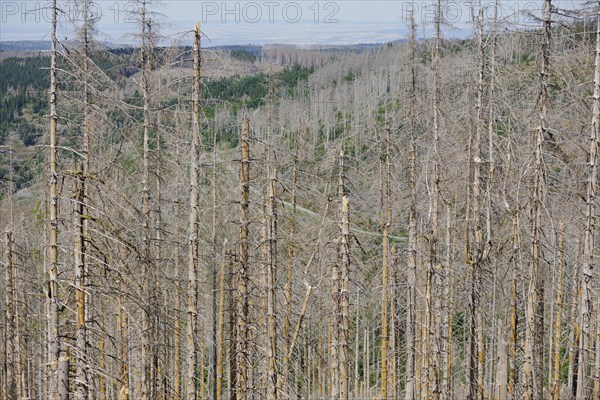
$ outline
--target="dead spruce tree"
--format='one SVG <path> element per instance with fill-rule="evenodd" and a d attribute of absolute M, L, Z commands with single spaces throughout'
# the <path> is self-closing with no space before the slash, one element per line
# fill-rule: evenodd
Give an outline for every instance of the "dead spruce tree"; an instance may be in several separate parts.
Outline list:
<path fill-rule="evenodd" d="M 425 310 L 422 340 L 423 345 L 422 350 L 421 399 L 437 400 L 441 394 L 440 367 L 440 355 L 442 340 L 440 307 L 441 303 L 440 293 L 444 272 L 439 260 L 438 250 L 439 230 L 439 204 L 441 197 L 439 184 L 441 180 L 439 151 L 441 128 L 441 111 L 440 107 L 441 97 L 440 85 L 442 33 L 441 28 L 443 16 L 442 11 L 442 0 L 437 0 L 435 5 L 434 20 L 435 37 L 432 58 L 433 87 L 432 106 L 432 173 L 429 203 L 430 211 L 428 240 L 428 262 L 425 281 Z"/>
<path fill-rule="evenodd" d="M 594 375 L 597 380 L 599 357 L 600 353 L 596 355 L 596 370 L 590 374 L 590 366 L 592 346 L 594 342 L 593 323 L 593 296 L 592 292 L 594 285 L 594 245 L 596 213 L 595 203 L 596 199 L 598 141 L 600 137 L 600 26 L 596 26 L 596 52 L 594 78 L 593 107 L 592 126 L 590 138 L 589 161 L 587 169 L 586 221 L 584 235 L 583 263 L 581 273 L 581 300 L 579 313 L 581 332 L 579 340 L 579 360 L 577 370 L 577 387 L 576 396 L 577 400 L 588 399 L 590 390 L 589 378 Z M 597 383 L 594 382 L 594 392 L 597 398 L 598 391 Z M 600 22 L 600 8 L 597 12 L 597 22 Z M 600 320 L 595 322 L 600 325 Z"/>
<path fill-rule="evenodd" d="M 477 21 L 478 63 L 478 77 L 477 81 L 475 134 L 472 140 L 471 148 L 472 156 L 470 162 L 472 173 L 470 213 L 467 212 L 466 224 L 465 251 L 466 263 L 471 273 L 470 291 L 469 356 L 468 361 L 469 397 L 473 399 L 483 399 L 483 390 L 484 384 L 483 380 L 484 366 L 483 319 L 480 308 L 482 275 L 483 264 L 486 260 L 488 255 L 484 243 L 484 234 L 481 220 L 482 212 L 482 172 L 481 168 L 482 160 L 482 137 L 484 125 L 484 110 L 483 106 L 485 86 L 485 59 L 483 29 L 483 9 L 481 9 Z M 472 225 L 474 241 L 472 248 L 470 242 L 469 231 Z"/>
<path fill-rule="evenodd" d="M 382 328 L 381 337 L 381 369 L 380 373 L 381 397 L 382 400 L 387 400 L 388 396 L 387 392 L 388 386 L 388 295 L 389 255 L 389 232 L 392 222 L 391 176 L 391 130 L 389 116 L 386 117 L 385 138 L 384 165 L 382 169 L 381 178 L 384 182 L 382 186 L 381 222 L 382 232 L 382 275 L 381 324 Z M 391 325 L 392 329 L 392 335 L 394 335 L 393 325 Z"/>
<path fill-rule="evenodd" d="M 81 153 L 83 158 L 76 174 L 76 181 L 75 208 L 77 237 L 75 251 L 75 272 L 76 300 L 76 372 L 75 376 L 76 398 L 80 400 L 87 400 L 89 392 L 90 373 L 87 326 L 87 300 L 89 296 L 87 288 L 88 261 L 87 252 L 89 237 L 88 217 L 86 180 L 90 174 L 90 159 L 92 154 L 90 147 L 91 123 L 90 50 L 91 34 L 93 27 L 90 12 L 91 0 L 84 0 L 83 5 L 83 24 L 81 29 L 83 65 L 83 119 L 82 123 L 83 141 Z"/>
<path fill-rule="evenodd" d="M 193 79 L 193 103 L 192 126 L 192 137 L 190 153 L 190 187 L 189 210 L 188 253 L 188 288 L 187 311 L 186 346 L 187 361 L 186 390 L 188 400 L 194 400 L 198 398 L 197 387 L 197 351 L 196 334 L 198 310 L 197 311 L 198 297 L 199 245 L 199 196 L 201 139 L 200 120 L 201 66 L 200 26 L 197 22 L 194 32 L 193 59 L 194 74 Z"/>
<path fill-rule="evenodd" d="M 15 273 L 13 233 L 9 226 L 5 233 L 6 240 L 5 247 L 5 254 L 6 258 L 5 265 L 5 288 L 6 294 L 5 303 L 6 309 L 5 313 L 6 323 L 5 339 L 6 345 L 6 356 L 4 369 L 4 375 L 3 390 L 7 398 L 17 398 L 18 389 L 19 371 L 20 367 L 17 358 L 17 354 L 19 350 L 17 345 L 19 332 L 17 330 L 17 308 L 15 283 Z"/>
<path fill-rule="evenodd" d="M 410 37 L 409 41 L 410 63 L 410 81 L 408 97 L 410 102 L 408 127 L 410 138 L 410 169 L 409 176 L 410 198 L 409 214 L 408 239 L 407 281 L 408 285 L 406 320 L 406 349 L 405 384 L 405 400 L 416 400 L 415 387 L 416 330 L 416 308 L 417 254 L 417 148 L 416 104 L 417 78 L 416 31 L 414 13 L 410 13 Z"/>
<path fill-rule="evenodd" d="M 339 158 L 339 195 L 340 201 L 341 233 L 339 246 L 340 260 L 339 304 L 339 360 L 340 400 L 349 400 L 349 360 L 348 356 L 349 340 L 349 284 L 350 262 L 350 236 L 349 213 L 349 199 L 345 187 L 344 150 L 342 146 Z"/>
<path fill-rule="evenodd" d="M 250 157 L 249 134 L 250 127 L 248 117 L 243 117 L 240 141 L 241 153 L 240 188 L 241 192 L 240 211 L 240 232 L 239 255 L 239 265 L 237 273 L 236 312 L 236 324 L 235 328 L 236 336 L 235 361 L 236 376 L 235 381 L 235 396 L 236 400 L 247 400 L 248 372 L 248 296 L 249 239 L 248 236 L 249 228 Z"/>
<path fill-rule="evenodd" d="M 523 365 L 524 377 L 523 399 L 528 400 L 539 399 L 543 398 L 543 361 L 539 356 L 543 343 L 543 325 L 540 321 L 543 317 L 543 313 L 540 309 L 540 304 L 543 304 L 543 271 L 540 270 L 542 262 L 542 217 L 545 188 L 545 169 L 543 157 L 544 144 L 547 133 L 548 87 L 548 70 L 550 59 L 550 55 L 552 20 L 552 5 L 551 0 L 545 0 L 543 39 L 541 59 L 539 104 L 540 110 L 540 126 L 535 130 L 533 139 L 534 153 L 533 159 L 534 169 L 533 186 L 531 196 L 531 214 L 532 222 L 530 248 L 529 288 L 527 297 L 526 320 L 526 334 Z"/>
<path fill-rule="evenodd" d="M 59 330 L 61 306 L 58 292 L 59 288 L 57 282 L 59 261 L 58 256 L 58 229 L 59 223 L 58 219 L 59 201 L 57 189 L 58 180 L 57 161 L 57 125 L 58 121 L 57 108 L 57 58 L 58 54 L 57 47 L 57 7 L 56 0 L 53 0 L 51 9 L 52 17 L 51 29 L 50 82 L 49 100 L 50 106 L 50 126 L 48 208 L 49 212 L 49 243 L 47 267 L 48 271 L 48 284 L 47 291 L 48 305 L 47 309 L 48 331 L 48 397 L 52 400 L 65 400 L 68 396 L 68 358 L 64 352 L 61 340 L 61 334 Z"/>

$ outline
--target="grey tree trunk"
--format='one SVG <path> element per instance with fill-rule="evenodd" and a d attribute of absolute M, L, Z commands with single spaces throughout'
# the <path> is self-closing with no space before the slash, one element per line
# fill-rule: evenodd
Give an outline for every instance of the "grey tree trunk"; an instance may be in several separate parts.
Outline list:
<path fill-rule="evenodd" d="M 410 14 L 411 31 L 409 44 L 410 48 L 411 80 L 409 96 L 410 100 L 410 107 L 409 126 L 411 137 L 410 162 L 410 196 L 408 244 L 407 297 L 406 326 L 406 341 L 405 400 L 414 400 L 416 395 L 415 390 L 416 327 L 416 310 L 417 254 L 417 217 L 416 213 L 417 201 L 417 146 L 416 141 L 417 137 L 416 126 L 416 87 L 417 81 L 416 36 L 416 27 L 413 13 Z"/>
<path fill-rule="evenodd" d="M 143 133 L 142 176 L 142 218 L 143 240 L 143 294 L 144 308 L 142 312 L 142 328 L 141 353 L 142 357 L 141 376 L 141 391 L 140 396 L 141 400 L 153 400 L 154 391 L 153 366 L 154 350 L 153 346 L 154 334 L 154 313 L 157 311 L 152 308 L 154 282 L 153 277 L 155 273 L 151 255 L 152 251 L 151 244 L 151 217 L 150 194 L 150 116 L 149 69 L 148 71 L 150 44 L 148 28 L 149 23 L 147 16 L 147 1 L 143 0 L 140 5 L 141 39 L 140 57 L 141 73 L 140 89 L 143 97 Z"/>
<path fill-rule="evenodd" d="M 61 355 L 61 344 L 59 332 L 59 314 L 60 310 L 57 281 L 58 269 L 58 201 L 57 184 L 58 178 L 56 153 L 57 155 L 57 80 L 56 76 L 57 66 L 57 40 L 56 36 L 57 22 L 57 7 L 56 0 L 52 1 L 52 9 L 51 51 L 50 82 L 50 114 L 49 175 L 49 196 L 48 200 L 49 218 L 49 226 L 48 273 L 48 348 L 48 393 L 50 400 L 59 400 L 59 359 Z"/>
<path fill-rule="evenodd" d="M 540 242 L 542 235 L 542 209 L 544 200 L 545 172 L 543 158 L 543 149 L 547 130 L 546 123 L 548 96 L 547 92 L 548 84 L 548 73 L 551 38 L 551 17 L 552 7 L 551 0 L 546 0 L 545 5 L 544 36 L 542 47 L 542 62 L 540 74 L 540 124 L 535 133 L 534 142 L 534 174 L 533 191 L 531 200 L 532 206 L 531 212 L 532 222 L 530 256 L 529 285 L 526 314 L 526 335 L 523 365 L 524 377 L 524 388 L 523 399 L 528 400 L 539 399 L 543 397 L 543 360 L 539 358 L 540 349 L 542 345 L 543 333 L 539 330 L 540 324 L 539 318 L 543 318 L 543 314 L 539 309 L 540 302 L 543 298 L 543 276 L 540 266 L 542 256 L 541 252 L 542 248 Z"/>
<path fill-rule="evenodd" d="M 341 227 L 340 250 L 340 315 L 341 315 L 339 336 L 340 340 L 339 361 L 340 393 L 340 400 L 348 400 L 349 396 L 349 358 L 348 354 L 349 348 L 349 283 L 350 261 L 350 236 L 349 213 L 349 199 L 345 191 L 344 149 L 342 148 L 340 152 L 340 187 L 339 192 L 341 204 Z"/>
<path fill-rule="evenodd" d="M 248 370 L 248 302 L 247 293 L 249 258 L 249 247 L 248 238 L 249 220 L 250 158 L 249 135 L 249 120 L 246 116 L 242 121 L 241 142 L 241 165 L 240 180 L 241 192 L 240 215 L 240 260 L 238 274 L 238 286 L 236 296 L 236 358 L 235 362 L 236 370 L 236 378 L 235 382 L 236 388 L 236 400 L 247 400 Z"/>
<path fill-rule="evenodd" d="M 15 297 L 16 293 L 15 286 L 15 271 L 13 247 L 13 234 L 11 229 L 7 227 L 6 232 L 6 243 L 5 247 L 6 263 L 5 268 L 6 300 L 6 310 L 5 314 L 6 322 L 6 356 L 4 368 L 4 392 L 7 398 L 17 398 L 18 383 L 19 375 L 19 364 L 17 358 L 17 354 L 20 350 L 17 346 L 17 321 L 16 308 L 17 302 Z"/>
<path fill-rule="evenodd" d="M 195 27 L 193 52 L 194 52 L 193 113 L 192 142 L 190 153 L 190 185 L 189 216 L 188 247 L 188 287 L 186 341 L 187 373 L 185 382 L 186 388 L 186 399 L 191 400 L 196 400 L 198 395 L 197 390 L 197 347 L 196 338 L 198 291 L 198 279 L 197 275 L 199 270 L 199 240 L 198 236 L 199 224 L 199 204 L 200 158 L 201 143 L 200 116 L 201 65 L 200 26 L 198 22 Z"/>
<path fill-rule="evenodd" d="M 594 342 L 593 321 L 593 284 L 595 222 L 596 218 L 595 211 L 595 203 L 597 179 L 597 166 L 598 142 L 600 135 L 600 29 L 597 27 L 596 42 L 596 53 L 594 79 L 594 90 L 592 128 L 590 138 L 590 145 L 586 205 L 586 222 L 584 236 L 584 249 L 581 282 L 580 324 L 581 330 L 579 341 L 579 360 L 577 374 L 577 389 L 576 396 L 577 400 L 583 400 L 589 398 L 590 358 L 591 347 Z M 600 9 L 597 13 L 597 21 L 600 22 Z M 599 364 L 600 360 L 596 360 Z"/>
<path fill-rule="evenodd" d="M 84 104 L 82 129 L 83 133 L 83 145 L 82 154 L 84 158 L 77 177 L 77 185 L 75 213 L 78 233 L 75 252 L 75 276 L 77 315 L 76 328 L 76 372 L 75 376 L 76 388 L 76 399 L 81 400 L 87 399 L 89 394 L 89 364 L 87 344 L 87 318 L 86 303 L 87 297 L 86 286 L 87 262 L 86 258 L 87 242 L 89 238 L 87 210 L 86 178 L 89 173 L 90 159 L 90 115 L 89 59 L 90 25 L 90 0 L 86 0 L 83 4 L 83 25 L 82 29 L 83 49 L 83 66 Z"/>

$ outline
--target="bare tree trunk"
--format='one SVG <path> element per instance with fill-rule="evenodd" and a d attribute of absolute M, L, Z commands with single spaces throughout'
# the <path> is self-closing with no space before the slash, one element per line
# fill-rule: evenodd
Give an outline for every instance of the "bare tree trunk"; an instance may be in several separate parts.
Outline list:
<path fill-rule="evenodd" d="M 292 187 L 291 191 L 292 209 L 292 213 L 290 219 L 290 237 L 287 249 L 287 269 L 286 274 L 287 280 L 284 288 L 285 310 L 285 317 L 283 325 L 283 339 L 284 343 L 283 356 L 283 370 L 278 383 L 278 389 L 281 395 L 289 395 L 289 391 L 287 387 L 290 377 L 290 367 L 289 363 L 292 355 L 291 348 L 291 338 L 290 333 L 292 312 L 293 278 L 293 272 L 295 265 L 295 244 L 294 242 L 297 229 L 296 223 L 297 207 L 297 192 L 298 166 L 300 143 L 300 136 L 298 133 L 295 140 L 295 147 L 292 171 Z M 302 124 L 299 133 L 305 129 Z"/>
<path fill-rule="evenodd" d="M 442 365 L 445 365 L 442 384 L 445 392 L 445 398 L 449 400 L 453 399 L 453 331 L 454 293 L 454 271 L 452 263 L 453 257 L 451 233 L 451 209 L 449 205 L 446 205 L 446 256 L 448 280 L 444 288 L 444 297 L 449 304 L 445 313 L 444 330 L 446 333 L 446 343 L 442 359 Z"/>
<path fill-rule="evenodd" d="M 58 385 L 58 400 L 69 400 L 70 388 L 69 376 L 70 374 L 70 358 L 67 352 L 63 351 L 60 356 L 58 362 L 58 369 L 57 373 Z"/>
<path fill-rule="evenodd" d="M 340 180 L 341 222 L 340 254 L 341 258 L 340 269 L 340 309 L 341 313 L 340 330 L 340 355 L 339 359 L 340 375 L 340 400 L 349 400 L 349 395 L 348 385 L 349 383 L 349 360 L 348 356 L 349 340 L 349 282 L 350 260 L 350 237 L 349 214 L 349 199 L 345 192 L 344 148 L 340 152 Z"/>
<path fill-rule="evenodd" d="M 532 206 L 531 259 L 529 281 L 529 288 L 527 300 L 526 333 L 525 347 L 523 364 L 524 376 L 524 400 L 531 400 L 542 397 L 543 387 L 539 387 L 539 381 L 543 382 L 543 371 L 540 367 L 543 361 L 538 356 L 543 332 L 539 332 L 538 310 L 543 288 L 543 275 L 540 270 L 541 254 L 541 238 L 542 222 L 541 217 L 543 204 L 545 175 L 543 159 L 543 147 L 546 133 L 547 95 L 547 74 L 549 63 L 549 58 L 551 34 L 551 0 L 546 0 L 545 6 L 544 39 L 542 50 L 542 63 L 540 75 L 540 125 L 536 132 L 534 140 L 534 183 L 532 197 Z"/>
<path fill-rule="evenodd" d="M 581 330 L 579 342 L 579 359 L 577 375 L 577 391 L 576 396 L 577 400 L 583 400 L 588 398 L 589 390 L 589 383 L 590 355 L 593 338 L 593 275 L 594 259 L 593 261 L 595 228 L 595 202 L 597 178 L 597 164 L 598 143 L 600 132 L 600 28 L 597 28 L 596 43 L 596 54 L 594 80 L 594 95 L 592 129 L 590 139 L 590 145 L 586 205 L 586 223 L 584 237 L 584 249 L 581 282 L 581 301 L 579 315 Z M 597 13 L 597 21 L 600 22 L 600 9 Z"/>
<path fill-rule="evenodd" d="M 569 330 L 568 347 L 568 380 L 567 384 L 569 396 L 575 398 L 577 390 L 577 365 L 579 356 L 578 351 L 578 346 L 580 334 L 580 326 L 578 316 L 578 309 L 577 305 L 579 301 L 580 287 L 581 280 L 579 278 L 577 269 L 575 268 L 572 279 L 572 287 L 570 305 L 570 315 L 569 322 L 572 328 Z"/>
<path fill-rule="evenodd" d="M 57 41 L 56 37 L 57 21 L 57 7 L 56 0 L 53 0 L 52 5 L 51 57 L 50 76 L 50 125 L 49 168 L 50 172 L 49 181 L 49 211 L 50 215 L 49 228 L 49 252 L 48 273 L 49 277 L 48 284 L 48 363 L 49 367 L 48 376 L 48 394 L 50 400 L 59 400 L 59 385 L 58 376 L 59 360 L 61 353 L 61 344 L 59 332 L 59 314 L 60 310 L 57 281 L 58 269 L 58 205 L 57 182 L 58 178 L 57 167 L 57 103 L 57 81 L 56 77 L 57 63 Z"/>
<path fill-rule="evenodd" d="M 180 248 L 177 244 L 174 256 L 175 282 L 176 298 L 174 325 L 173 328 L 173 385 L 172 398 L 169 400 L 176 400 L 181 398 L 181 318 L 182 296 L 182 287 L 180 273 Z M 176 231 L 177 238 L 181 235 L 179 226 Z"/>
<path fill-rule="evenodd" d="M 483 9 L 481 9 L 477 20 L 478 60 L 478 75 L 476 109 L 475 133 L 472 145 L 472 157 L 471 162 L 473 166 L 472 195 L 472 218 L 474 233 L 474 245 L 472 251 L 466 253 L 467 263 L 471 270 L 470 328 L 469 341 L 470 345 L 469 370 L 470 383 L 469 388 L 469 398 L 474 399 L 483 399 L 484 361 L 483 320 L 480 308 L 482 273 L 483 264 L 487 257 L 484 247 L 484 240 L 481 219 L 481 158 L 481 142 L 484 121 L 483 108 L 485 69 L 485 57 L 483 31 Z M 468 234 L 466 246 L 469 247 Z"/>
<path fill-rule="evenodd" d="M 440 397 L 440 357 L 441 335 L 439 318 L 441 279 L 439 275 L 443 273 L 439 264 L 437 251 L 438 243 L 440 189 L 439 185 L 441 177 L 440 172 L 439 146 L 441 129 L 440 124 L 440 78 L 441 26 L 443 17 L 441 0 L 437 0 L 435 8 L 435 41 L 433 59 L 433 162 L 433 172 L 430 211 L 429 261 L 427 282 L 428 286 L 426 302 L 428 308 L 426 315 L 425 333 L 424 338 L 426 346 L 424 350 L 425 366 L 423 380 L 426 387 L 423 391 L 424 398 L 428 398 L 436 400 Z M 434 300 L 436 312 L 433 312 Z M 431 358 L 428 354 L 431 350 Z"/>
<path fill-rule="evenodd" d="M 563 292 L 564 266 L 565 261 L 564 256 L 564 225 L 562 222 L 559 228 L 558 253 L 558 281 L 556 307 L 554 346 L 554 367 L 551 390 L 553 400 L 559 400 L 560 390 L 560 372 L 561 350 L 561 335 Z"/>
<path fill-rule="evenodd" d="M 487 183 L 485 196 L 486 204 L 486 234 L 485 253 L 489 256 L 492 250 L 492 188 L 496 187 L 494 182 L 495 174 L 494 144 L 495 126 L 495 110 L 494 106 L 495 90 L 497 47 L 498 12 L 499 14 L 499 0 L 496 0 L 494 4 L 494 12 L 491 43 L 488 92 L 488 158 L 488 175 L 486 181 Z M 493 380 L 495 375 L 504 378 L 506 370 L 498 374 L 494 374 L 494 365 L 496 364 L 494 358 L 494 351 L 496 348 L 496 311 L 498 270 L 497 265 L 493 270 L 493 296 L 492 315 L 493 321 L 490 332 L 491 340 L 489 347 L 490 351 L 489 364 L 489 387 L 490 393 L 489 397 L 493 397 L 495 389 Z M 501 346 L 505 346 L 507 342 L 501 343 L 503 339 L 499 339 L 498 350 L 501 350 Z M 500 385 L 496 385 L 502 390 L 506 390 L 507 383 Z"/>
<path fill-rule="evenodd" d="M 411 136 L 410 161 L 410 193 L 408 254 L 407 287 L 406 338 L 405 400 L 415 400 L 415 378 L 416 336 L 416 288 L 417 266 L 417 224 L 416 217 L 417 195 L 416 180 L 417 182 L 416 125 L 416 87 L 417 71 L 416 48 L 416 30 L 414 18 L 414 13 L 410 13 L 411 24 L 410 47 L 411 68 L 410 105 L 409 127 Z"/>
<path fill-rule="evenodd" d="M 154 334 L 153 317 L 155 311 L 152 307 L 153 291 L 153 278 L 154 272 L 151 257 L 151 232 L 150 181 L 150 129 L 149 80 L 148 73 L 150 40 L 148 30 L 149 22 L 147 18 L 147 1 L 143 0 L 140 7 L 141 19 L 141 47 L 140 51 L 141 73 L 141 89 L 143 97 L 143 147 L 142 190 L 142 214 L 144 270 L 143 275 L 143 298 L 145 305 L 143 312 L 142 329 L 142 360 L 141 391 L 140 396 L 141 400 L 153 400 L 154 379 L 152 379 L 153 357 L 154 352 L 153 345 Z"/>
<path fill-rule="evenodd" d="M 593 394 L 592 398 L 600 398 L 600 307 L 597 307 L 596 332 L 596 347 L 595 362 L 593 376 L 594 383 L 593 388 Z M 595 303 L 598 304 L 598 301 Z"/>
<path fill-rule="evenodd" d="M 17 335 L 18 337 L 16 309 L 17 303 L 15 296 L 16 295 L 15 284 L 15 269 L 13 253 L 13 237 L 12 230 L 7 227 L 6 232 L 6 245 L 5 249 L 6 259 L 5 273 L 6 293 L 6 335 L 5 339 L 6 345 L 6 356 L 4 369 L 5 375 L 5 388 L 4 392 L 7 399 L 17 398 L 19 371 L 17 358 L 17 354 L 20 350 L 17 346 Z"/>
<path fill-rule="evenodd" d="M 247 289 L 249 258 L 248 238 L 249 218 L 249 185 L 250 173 L 249 121 L 247 117 L 242 120 L 241 143 L 241 164 L 240 183 L 241 187 L 240 220 L 240 264 L 238 274 L 239 276 L 236 303 L 236 310 L 237 314 L 236 327 L 236 400 L 246 400 L 248 375 L 248 306 Z"/>
<path fill-rule="evenodd" d="M 228 291 L 235 293 L 234 295 L 230 295 L 228 299 L 229 307 L 229 332 L 230 338 L 228 380 L 229 399 L 233 400 L 237 400 L 237 363 L 237 339 L 238 335 L 237 330 L 237 291 L 237 287 L 233 287 L 237 284 L 238 279 L 237 272 L 235 269 L 236 257 L 234 254 L 228 254 L 228 264 L 229 272 Z"/>
<path fill-rule="evenodd" d="M 105 340 L 106 332 L 101 332 L 99 336 L 98 345 L 98 367 L 101 372 L 98 378 L 98 386 L 99 396 L 101 399 L 106 398 L 107 387 L 106 382 L 105 376 L 106 366 L 106 359 Z M 97 302 L 99 305 L 99 318 L 101 326 L 106 326 L 105 323 L 106 318 L 105 313 L 104 304 L 100 298 Z M 94 388 L 88 391 L 93 395 Z"/>
<path fill-rule="evenodd" d="M 269 165 L 268 168 L 269 173 L 267 214 L 267 252 L 268 258 L 267 269 L 267 323 L 268 347 L 267 395 L 267 400 L 275 400 L 278 398 L 277 385 L 278 377 L 276 361 L 277 353 L 277 335 L 276 312 L 276 295 L 275 288 L 277 276 L 277 169 L 275 166 Z M 270 160 L 274 162 L 274 157 Z"/>
<path fill-rule="evenodd" d="M 332 268 L 332 286 L 331 290 L 332 294 L 332 313 L 329 324 L 329 361 L 328 365 L 330 378 L 329 391 L 331 400 L 338 400 L 340 395 L 340 369 L 339 365 L 340 359 L 339 349 L 340 313 L 340 274 L 339 257 L 336 256 Z"/>
<path fill-rule="evenodd" d="M 199 196 L 200 164 L 199 158 L 201 147 L 200 116 L 201 63 L 200 46 L 200 26 L 197 22 L 194 33 L 194 76 L 193 99 L 193 122 L 190 170 L 190 207 L 188 241 L 188 284 L 187 317 L 186 349 L 187 359 L 186 391 L 188 400 L 194 400 L 198 397 L 197 388 L 197 348 L 196 338 L 198 291 L 198 284 L 199 256 L 198 252 L 199 242 L 198 234 L 199 224 Z"/>
<path fill-rule="evenodd" d="M 497 389 L 495 392 L 495 400 L 507 400 L 508 398 L 507 386 L 508 380 L 507 373 L 508 369 L 508 363 L 507 344 L 501 333 L 498 343 L 498 354 L 496 382 Z"/>
<path fill-rule="evenodd" d="M 217 372 L 215 385 L 216 387 L 216 396 L 215 400 L 221 400 L 223 395 L 223 358 L 224 326 L 225 304 L 225 265 L 227 261 L 226 246 L 224 242 L 221 264 L 219 298 L 218 324 L 217 345 L 217 357 L 216 370 Z"/>
<path fill-rule="evenodd" d="M 119 310 L 118 314 L 119 324 L 118 330 L 119 344 L 119 380 L 120 384 L 119 395 L 119 400 L 129 400 L 130 391 L 129 378 L 129 356 L 128 333 L 128 322 L 129 322 L 127 310 L 126 311 L 127 286 L 122 276 L 120 282 L 120 291 L 118 299 L 118 304 Z M 123 245 L 121 249 L 121 259 L 124 260 L 125 256 L 125 246 Z"/>
<path fill-rule="evenodd" d="M 518 260 L 519 244 L 519 224 L 518 209 L 513 211 L 512 218 L 513 224 L 512 251 L 511 256 L 512 274 L 511 287 L 511 310 L 510 319 L 509 342 L 509 372 L 508 393 L 514 397 L 516 394 L 517 347 L 518 315 L 517 281 L 519 266 Z"/>
<path fill-rule="evenodd" d="M 388 366 L 388 386 L 389 398 L 393 400 L 398 400 L 399 384 L 397 376 L 398 368 L 397 335 L 398 330 L 397 309 L 398 298 L 397 293 L 398 282 L 397 269 L 398 262 L 397 249 L 394 244 L 391 249 L 391 282 L 392 280 L 390 291 L 390 321 L 389 350 L 389 355 L 387 360 Z"/>
<path fill-rule="evenodd" d="M 391 130 L 389 118 L 387 116 L 386 121 L 385 156 L 385 180 L 382 197 L 382 218 L 383 242 L 383 257 L 382 262 L 383 266 L 382 277 L 382 299 L 381 324 L 382 328 L 381 339 L 381 400 L 387 400 L 388 360 L 387 349 L 388 351 L 388 317 L 387 313 L 388 297 L 388 284 L 389 234 L 389 230 L 392 223 L 391 190 L 391 156 L 390 152 L 391 146 Z"/>
<path fill-rule="evenodd" d="M 590 141 L 586 206 L 586 223 L 584 235 L 584 249 L 581 282 L 581 289 L 580 320 L 581 332 L 579 342 L 579 359 L 577 375 L 577 400 L 583 400 L 588 398 L 589 390 L 589 383 L 590 355 L 593 338 L 593 275 L 594 259 L 593 261 L 595 228 L 595 202 L 597 178 L 597 164 L 598 143 L 600 132 L 600 28 L 597 28 L 596 43 L 596 54 L 594 80 L 594 96 L 592 126 Z M 600 22 L 600 10 L 597 10 L 597 21 Z"/>
<path fill-rule="evenodd" d="M 213 376 L 213 399 L 220 399 L 220 394 L 217 388 L 217 383 L 220 379 L 222 393 L 222 377 L 223 369 L 221 364 L 221 373 L 218 372 L 219 356 L 219 350 L 221 353 L 221 363 L 222 361 L 222 348 L 218 349 L 219 341 L 219 333 L 218 318 L 220 318 L 218 306 L 218 300 L 217 273 L 218 263 L 216 258 L 217 250 L 217 131 L 215 130 L 212 138 L 213 142 L 212 161 L 213 161 L 211 183 L 212 188 L 211 192 L 212 196 L 212 250 L 215 258 L 212 262 L 212 295 L 213 319 L 212 324 L 213 346 L 213 364 L 212 368 Z M 224 264 L 226 257 L 225 249 L 223 248 L 221 264 L 222 272 L 224 272 Z"/>
<path fill-rule="evenodd" d="M 82 33 L 83 38 L 84 110 L 82 127 L 83 135 L 83 147 L 82 154 L 84 158 L 80 172 L 78 176 L 76 199 L 77 228 L 78 234 L 75 252 L 75 277 L 77 313 L 76 334 L 76 399 L 81 400 L 87 399 L 89 390 L 88 363 L 86 311 L 86 281 L 87 267 L 86 252 L 87 248 L 86 241 L 89 236 L 88 228 L 86 188 L 86 178 L 89 172 L 90 160 L 90 130 L 89 111 L 90 107 L 89 78 L 89 47 L 90 1 L 86 0 L 83 4 L 83 13 L 84 23 Z"/>

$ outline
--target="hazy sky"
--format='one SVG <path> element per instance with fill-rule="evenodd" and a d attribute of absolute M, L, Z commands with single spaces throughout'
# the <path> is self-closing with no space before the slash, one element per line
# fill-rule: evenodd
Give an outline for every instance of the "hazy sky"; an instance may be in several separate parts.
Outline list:
<path fill-rule="evenodd" d="M 406 37 L 408 15 L 414 6 L 419 36 L 431 36 L 434 7 L 431 0 L 413 1 L 396 0 L 392 1 L 360 1 L 356 0 L 316 1 L 259 0 L 255 1 L 216 1 L 165 0 L 156 3 L 150 8 L 156 13 L 154 17 L 162 23 L 161 33 L 167 37 L 166 41 L 176 40 L 193 28 L 195 21 L 200 21 L 206 37 L 204 45 L 285 43 L 302 45 L 319 44 L 340 44 L 384 42 Z M 50 0 L 25 1 L 21 0 L 0 0 L 0 40 L 47 40 L 50 27 Z M 135 42 L 133 35 L 139 28 L 136 22 L 139 5 L 138 1 L 110 0 L 94 1 L 93 11 L 98 20 L 98 39 L 114 42 Z M 470 0 L 444 0 L 443 10 L 446 20 L 452 25 L 445 29 L 445 35 L 457 37 L 468 35 L 471 16 Z M 519 1 L 501 0 L 500 16 L 508 27 L 532 25 L 532 20 L 526 16 L 526 11 L 540 12 L 544 0 Z M 76 0 L 56 0 L 62 10 L 60 39 L 75 37 L 74 26 L 81 17 Z M 577 8 L 581 0 L 554 0 L 555 5 L 566 8 Z M 492 19 L 494 0 L 481 0 L 488 16 Z"/>

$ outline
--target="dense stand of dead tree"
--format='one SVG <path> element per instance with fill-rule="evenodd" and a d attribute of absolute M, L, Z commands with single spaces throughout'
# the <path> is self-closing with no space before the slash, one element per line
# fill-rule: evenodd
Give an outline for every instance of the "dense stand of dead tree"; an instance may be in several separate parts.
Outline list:
<path fill-rule="evenodd" d="M 161 47 L 151 2 L 139 1 L 139 47 L 133 51 L 138 72 L 119 81 L 100 67 L 97 57 L 111 53 L 95 45 L 91 0 L 83 0 L 78 42 L 62 43 L 56 38 L 60 14 L 55 0 L 51 5 L 49 68 L 48 113 L 42 150 L 46 156 L 43 177 L 34 181 L 30 201 L 22 201 L 12 182 L 2 183 L 3 262 L 0 399 L 263 399 L 474 399 L 597 399 L 600 395 L 600 278 L 595 267 L 597 163 L 600 117 L 600 4 L 569 12 L 546 0 L 525 31 L 506 29 L 498 4 L 472 3 L 472 37 L 462 40 L 444 39 L 445 1 L 434 0 L 433 38 L 418 41 L 414 15 L 409 19 L 408 40 L 358 52 L 325 51 L 269 47 L 253 63 L 291 72 L 290 60 L 311 73 L 287 87 L 273 71 L 263 85 L 265 96 L 253 107 L 219 103 L 212 99 L 199 23 L 191 33 L 193 47 Z M 12 166 L 14 139 L 9 136 L 7 146 Z"/>

